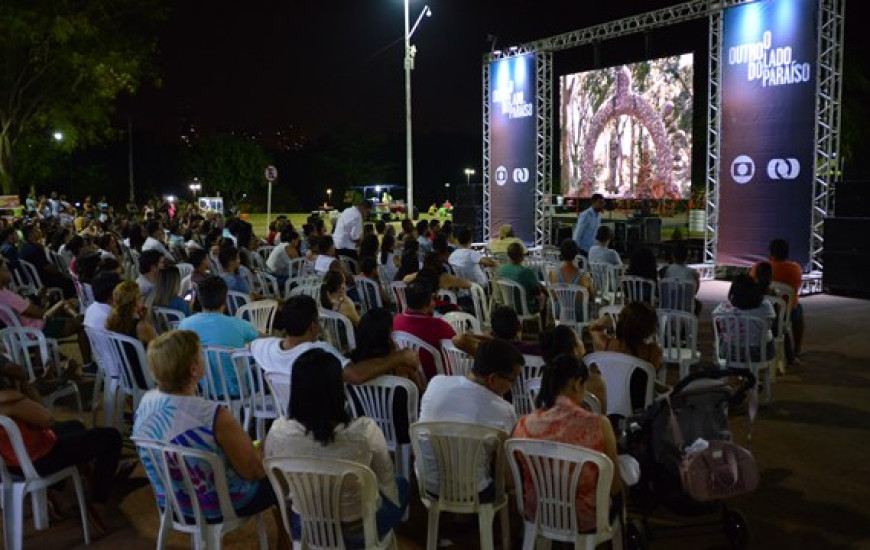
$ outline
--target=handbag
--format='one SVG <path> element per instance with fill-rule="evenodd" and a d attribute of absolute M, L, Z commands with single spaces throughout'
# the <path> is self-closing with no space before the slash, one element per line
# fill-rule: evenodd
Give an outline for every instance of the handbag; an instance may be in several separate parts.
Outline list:
<path fill-rule="evenodd" d="M 681 482 L 684 492 L 697 501 L 719 500 L 755 491 L 759 483 L 760 476 L 756 461 L 749 450 L 729 441 L 715 440 L 709 442 L 709 446 L 706 450 L 692 454 L 684 454 L 679 469 Z"/>

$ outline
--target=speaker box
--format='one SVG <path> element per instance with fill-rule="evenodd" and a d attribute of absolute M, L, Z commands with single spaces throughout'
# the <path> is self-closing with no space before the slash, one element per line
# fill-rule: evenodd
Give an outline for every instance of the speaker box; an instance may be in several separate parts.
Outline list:
<path fill-rule="evenodd" d="M 835 204 L 834 212 L 838 218 L 861 217 L 865 217 L 870 216 L 870 183 L 866 182 L 853 182 L 849 183 L 842 183 L 837 186 L 835 192 Z"/>
<path fill-rule="evenodd" d="M 642 219 L 642 232 L 641 241 L 644 243 L 659 243 L 661 240 L 662 219 L 658 217 L 646 217 Z"/>
<path fill-rule="evenodd" d="M 824 225 L 825 246 L 822 257 L 824 262 L 823 285 L 830 293 L 854 293 L 864 295 L 870 295 L 870 241 L 864 237 L 870 233 L 870 218 L 838 218 L 826 218 Z"/>

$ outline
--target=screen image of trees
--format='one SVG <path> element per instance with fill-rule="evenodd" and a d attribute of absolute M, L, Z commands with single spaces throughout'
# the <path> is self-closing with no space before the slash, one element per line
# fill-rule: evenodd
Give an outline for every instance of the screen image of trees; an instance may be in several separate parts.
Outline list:
<path fill-rule="evenodd" d="M 560 80 L 560 129 L 561 195 L 586 197 L 599 192 L 609 198 L 643 199 L 684 198 L 690 197 L 693 91 L 693 54 L 680 55 L 562 76 Z"/>

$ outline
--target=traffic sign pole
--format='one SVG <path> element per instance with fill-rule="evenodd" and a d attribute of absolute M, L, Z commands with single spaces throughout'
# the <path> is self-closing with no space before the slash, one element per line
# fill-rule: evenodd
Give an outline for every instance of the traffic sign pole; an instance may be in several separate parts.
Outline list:
<path fill-rule="evenodd" d="M 267 208 L 267 228 L 271 221 L 271 214 L 272 184 L 277 178 L 277 170 L 274 166 L 270 165 L 265 168 L 264 172 L 265 178 L 268 183 Z"/>

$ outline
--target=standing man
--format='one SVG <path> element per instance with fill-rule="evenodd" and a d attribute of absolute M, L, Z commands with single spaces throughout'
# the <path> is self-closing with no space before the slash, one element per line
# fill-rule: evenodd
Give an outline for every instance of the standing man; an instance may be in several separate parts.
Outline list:
<path fill-rule="evenodd" d="M 362 237 L 363 231 L 363 220 L 368 217 L 371 207 L 370 202 L 364 199 L 358 203 L 344 210 L 337 220 L 333 234 L 337 255 L 343 255 L 358 261 L 357 246 Z"/>
<path fill-rule="evenodd" d="M 604 210 L 605 202 L 603 195 L 596 193 L 592 197 L 590 206 L 579 215 L 573 234 L 573 238 L 577 243 L 581 253 L 584 257 L 588 257 L 589 251 L 595 243 L 596 234 L 600 225 L 600 213 Z"/>

